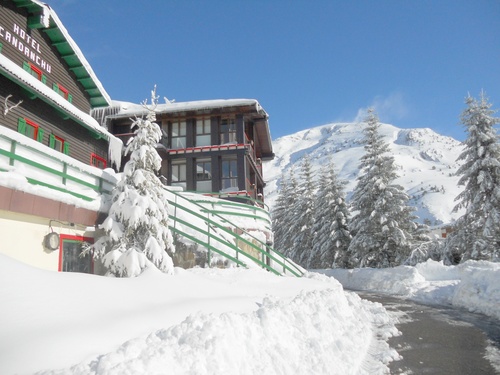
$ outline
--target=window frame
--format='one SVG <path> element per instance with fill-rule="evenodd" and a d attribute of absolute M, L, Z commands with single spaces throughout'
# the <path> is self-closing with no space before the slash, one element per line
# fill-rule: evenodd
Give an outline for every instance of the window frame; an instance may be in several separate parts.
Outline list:
<path fill-rule="evenodd" d="M 49 137 L 49 146 L 50 148 L 65 154 L 69 156 L 69 145 L 67 141 L 63 138 L 54 134 L 55 133 L 51 133 Z M 61 144 L 61 148 L 56 148 L 56 142 L 58 142 L 58 140 Z"/>
<path fill-rule="evenodd" d="M 42 70 L 37 67 L 33 64 L 29 62 L 24 62 L 23 65 L 24 70 L 26 71 L 32 76 L 36 78 L 40 81 L 45 84 L 46 82 L 46 77 L 43 73 Z"/>
<path fill-rule="evenodd" d="M 43 136 L 44 132 L 42 128 L 35 122 L 27 118 L 19 117 L 18 120 L 18 132 L 28 137 L 29 138 L 39 142 L 43 142 Z M 33 131 L 33 136 L 28 136 L 27 131 L 29 126 L 35 129 Z"/>
<path fill-rule="evenodd" d="M 62 268 L 64 268 L 64 242 L 78 242 L 82 243 L 85 242 L 94 243 L 94 238 L 90 237 L 86 237 L 81 235 L 76 235 L 60 234 L 59 255 L 58 272 L 78 272 L 80 271 L 66 271 Z M 90 264 L 90 272 L 87 274 L 94 274 L 94 261 L 93 257 L 89 253 L 90 260 L 89 258 Z M 86 273 L 88 272 L 79 272 L 81 273 Z"/>
<path fill-rule="evenodd" d="M 183 121 L 180 120 L 176 121 L 171 122 L 171 140 L 170 145 L 172 149 L 185 149 L 187 144 L 187 123 L 184 119 Z M 180 143 L 181 148 L 180 146 L 179 148 L 179 141 L 184 138 L 184 141 Z M 176 130 L 176 135 L 174 135 L 174 128 L 178 128 Z"/>
<path fill-rule="evenodd" d="M 91 165 L 97 168 L 103 169 L 107 168 L 107 160 L 100 156 L 94 153 L 91 153 L 90 164 Z M 99 166 L 99 162 L 103 164 L 103 167 Z M 94 162 L 98 161 L 97 162 L 97 163 Z"/>
<path fill-rule="evenodd" d="M 72 103 L 72 96 L 69 92 L 69 90 L 65 88 L 65 87 L 58 83 L 54 83 L 53 86 L 53 90 L 66 100 L 71 103 Z"/>
<path fill-rule="evenodd" d="M 212 160 L 209 158 L 201 158 L 195 160 L 195 172 L 194 170 L 195 177 L 196 191 L 205 192 L 212 192 L 212 183 L 213 179 L 212 172 Z M 202 172 L 198 174 L 198 168 L 201 163 L 202 167 Z M 206 168 L 207 164 L 209 167 L 208 169 Z"/>
<path fill-rule="evenodd" d="M 236 126 L 236 119 L 233 117 L 224 117 L 226 118 L 221 118 L 220 125 L 219 137 L 221 145 L 226 144 L 232 144 L 237 143 Z"/>
<path fill-rule="evenodd" d="M 207 146 L 211 146 L 211 118 L 210 117 L 206 118 L 197 118 L 196 121 L 195 144 L 198 147 Z M 201 124 L 201 132 L 198 131 Z"/>
<path fill-rule="evenodd" d="M 175 159 L 177 160 L 172 160 L 172 162 L 170 165 L 170 185 L 175 186 L 180 186 L 184 188 L 185 190 L 187 187 L 187 160 L 185 159 Z M 176 173 L 177 173 L 177 176 L 178 180 L 174 181 L 174 169 L 178 169 Z M 184 174 L 183 176 L 180 170 L 181 167 L 184 167 Z M 180 179 L 179 177 L 184 177 L 184 179 Z"/>
<path fill-rule="evenodd" d="M 223 190 L 235 187 L 239 189 L 238 182 L 238 163 L 237 158 L 232 157 L 230 158 L 221 158 L 221 189 Z M 224 164 L 229 162 L 228 169 L 228 176 L 225 176 L 225 171 Z M 226 181 L 230 181 L 230 186 L 224 187 Z"/>

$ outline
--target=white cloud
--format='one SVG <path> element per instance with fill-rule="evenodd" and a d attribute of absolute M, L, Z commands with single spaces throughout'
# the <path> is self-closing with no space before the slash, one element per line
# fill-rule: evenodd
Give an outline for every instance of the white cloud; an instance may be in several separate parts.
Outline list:
<path fill-rule="evenodd" d="M 395 121 L 400 120 L 407 116 L 409 112 L 408 106 L 405 102 L 404 95 L 400 92 L 394 92 L 385 97 L 380 95 L 375 97 L 370 105 L 366 107 L 358 109 L 354 122 L 362 122 L 366 116 L 368 108 L 373 108 L 382 122 L 391 123 Z"/>

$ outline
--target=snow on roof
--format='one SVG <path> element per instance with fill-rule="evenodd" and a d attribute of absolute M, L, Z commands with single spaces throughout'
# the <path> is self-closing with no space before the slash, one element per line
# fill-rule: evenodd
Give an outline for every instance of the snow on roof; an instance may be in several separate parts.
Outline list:
<path fill-rule="evenodd" d="M 268 115 L 256 99 L 216 99 L 214 100 L 206 100 L 183 102 L 172 102 L 168 101 L 164 104 L 158 104 L 155 110 L 156 113 L 171 113 L 198 110 L 208 110 L 213 109 L 234 107 L 255 106 L 256 111 L 262 115 L 267 119 Z M 147 111 L 142 104 L 138 104 L 120 101 L 112 101 L 112 107 L 121 107 L 118 113 L 109 117 L 114 118 L 126 117 L 132 115 L 146 114 Z"/>
<path fill-rule="evenodd" d="M 111 99 L 101 83 L 94 72 L 89 63 L 76 43 L 72 38 L 55 12 L 49 5 L 38 0 L 30 0 L 35 4 L 39 5 L 43 9 L 44 13 L 48 12 L 50 16 L 74 52 L 92 80 L 94 82 L 101 94 L 108 104 L 111 104 Z"/>
<path fill-rule="evenodd" d="M 25 85 L 41 95 L 41 99 L 62 109 L 66 112 L 72 115 L 72 117 L 86 127 L 104 136 L 109 142 L 109 159 L 119 167 L 121 162 L 121 150 L 123 142 L 105 129 L 93 118 L 76 107 L 36 78 L 25 71 L 19 66 L 3 55 L 0 54 L 0 72 L 4 72 L 18 81 L 21 85 Z"/>

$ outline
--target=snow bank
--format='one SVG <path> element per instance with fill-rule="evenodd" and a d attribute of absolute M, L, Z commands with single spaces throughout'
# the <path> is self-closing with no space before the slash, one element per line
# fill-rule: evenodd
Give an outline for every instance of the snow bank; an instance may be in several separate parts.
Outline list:
<path fill-rule="evenodd" d="M 387 363 L 400 357 L 387 343 L 388 338 L 399 333 L 382 305 L 362 300 L 354 293 L 346 293 L 335 279 L 313 273 L 301 278 L 279 277 L 258 269 L 176 269 L 175 275 L 167 275 L 151 270 L 136 278 L 120 279 L 73 273 L 59 273 L 36 269 L 0 255 L 0 299 L 2 306 L 0 313 L 0 372 L 4 375 L 38 373 L 47 375 L 78 374 L 156 374 L 161 373 L 184 374 L 306 374 L 313 373 L 346 374 L 380 374 L 388 372 Z"/>
<path fill-rule="evenodd" d="M 426 303 L 450 305 L 466 309 L 470 311 L 485 314 L 500 319 L 500 264 L 481 261 L 468 261 L 457 266 L 446 266 L 439 262 L 429 260 L 414 267 L 402 266 L 389 269 L 363 269 L 345 270 L 341 269 L 327 270 L 318 270 L 318 272 L 335 277 L 346 289 L 359 290 L 367 290 L 399 296 Z"/>
<path fill-rule="evenodd" d="M 374 317 L 378 317 L 377 326 L 388 327 L 392 324 L 381 306 L 369 305 L 352 295 L 347 296 L 327 290 L 302 293 L 289 302 L 266 298 L 256 311 L 244 314 L 226 313 L 219 315 L 199 313 L 188 317 L 181 324 L 127 342 L 114 351 L 87 363 L 75 366 L 65 371 L 47 372 L 43 374 L 73 374 L 120 375 L 125 373 L 146 374 L 170 373 L 175 374 L 302 374 L 310 373 L 325 374 L 373 374 L 385 372 L 383 362 L 373 358 L 363 361 L 371 346 L 384 362 L 399 357 L 395 351 L 388 348 L 387 344 L 373 347 L 372 343 L 375 338 L 372 329 Z M 389 333 L 397 333 L 393 327 Z"/>

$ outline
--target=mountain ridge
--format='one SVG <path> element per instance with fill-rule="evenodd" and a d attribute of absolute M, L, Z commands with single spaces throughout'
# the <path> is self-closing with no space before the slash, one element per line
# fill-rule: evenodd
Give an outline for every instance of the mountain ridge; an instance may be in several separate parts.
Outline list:
<path fill-rule="evenodd" d="M 463 212 L 453 212 L 455 199 L 463 188 L 457 186 L 459 178 L 455 173 L 461 163 L 456 160 L 463 150 L 463 144 L 452 137 L 441 135 L 429 128 L 399 128 L 390 124 L 381 124 L 379 131 L 394 157 L 399 177 L 395 182 L 401 185 L 410 196 L 410 204 L 416 208 L 417 221 L 437 226 L 452 222 L 461 216 Z M 338 177 L 346 181 L 345 192 L 349 200 L 360 172 L 359 168 L 360 158 L 364 155 L 363 130 L 366 123 L 329 123 L 281 137 L 272 142 L 276 159 L 263 163 L 266 186 L 265 190 L 266 202 L 271 208 L 276 200 L 283 173 L 288 179 L 290 170 L 293 166 L 295 177 L 300 181 L 300 165 L 305 153 L 309 156 L 313 170 L 318 178 L 320 166 L 328 162 L 329 157 L 333 160 Z"/>

